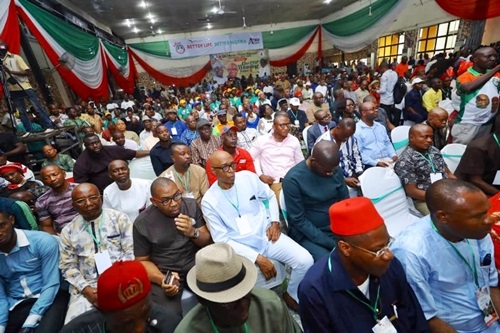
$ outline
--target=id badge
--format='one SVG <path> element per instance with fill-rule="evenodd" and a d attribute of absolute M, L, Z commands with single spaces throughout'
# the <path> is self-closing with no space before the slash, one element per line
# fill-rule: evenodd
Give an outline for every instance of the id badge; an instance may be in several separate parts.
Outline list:
<path fill-rule="evenodd" d="M 300 125 L 299 120 L 295 120 L 294 123 L 295 126 L 299 126 Z"/>
<path fill-rule="evenodd" d="M 171 130 L 171 134 L 174 135 L 178 135 L 177 131 L 175 127 L 172 127 Z"/>
<path fill-rule="evenodd" d="M 251 229 L 249 221 L 247 216 L 245 215 L 242 216 L 237 218 L 236 221 L 239 231 L 241 236 L 247 235 L 251 233 Z"/>
<path fill-rule="evenodd" d="M 489 293 L 488 289 L 486 287 L 482 287 L 475 292 L 476 301 L 480 309 L 483 314 L 484 320 L 487 326 L 491 325 L 498 320 L 498 315 L 495 310 L 492 303 Z"/>
<path fill-rule="evenodd" d="M 382 320 L 380 320 L 373 328 L 372 326 L 372 331 L 375 333 L 397 333 L 397 331 L 386 315 Z"/>
<path fill-rule="evenodd" d="M 441 173 L 431 173 L 430 175 L 431 183 L 433 183 L 442 179 L 443 179 L 443 177 Z"/>
<path fill-rule="evenodd" d="M 104 251 L 96 253 L 95 252 L 94 258 L 97 270 L 99 275 L 100 275 L 112 265 L 110 257 L 108 250 L 104 250 Z"/>
<path fill-rule="evenodd" d="M 494 179 L 492 183 L 492 185 L 500 185 L 500 170 L 498 171 L 497 171 Z"/>
<path fill-rule="evenodd" d="M 183 195 L 184 198 L 190 198 L 194 199 L 194 194 L 191 192 L 185 192 Z"/>

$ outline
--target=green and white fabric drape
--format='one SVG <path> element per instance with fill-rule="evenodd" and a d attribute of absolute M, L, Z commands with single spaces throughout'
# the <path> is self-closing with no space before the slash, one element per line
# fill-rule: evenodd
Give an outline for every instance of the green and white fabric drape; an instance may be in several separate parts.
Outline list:
<path fill-rule="evenodd" d="M 49 13 L 37 6 L 25 0 L 16 0 L 17 10 L 19 14 L 30 30 L 39 42 L 54 67 L 59 65 L 59 59 L 65 52 L 75 59 L 74 66 L 71 70 L 60 65 L 57 69 L 60 75 L 77 94 L 82 98 L 92 97 L 97 100 L 101 98 L 107 99 L 109 94 L 108 91 L 108 81 L 106 73 L 106 68 L 101 44 L 98 38 L 55 16 Z"/>
<path fill-rule="evenodd" d="M 351 14 L 337 20 L 322 24 L 323 32 L 323 43 L 332 44 L 345 52 L 356 52 L 372 44 L 374 40 L 381 36 L 393 22 L 401 12 L 408 4 L 409 0 L 379 0 L 371 4 L 371 17 L 369 5 Z"/>

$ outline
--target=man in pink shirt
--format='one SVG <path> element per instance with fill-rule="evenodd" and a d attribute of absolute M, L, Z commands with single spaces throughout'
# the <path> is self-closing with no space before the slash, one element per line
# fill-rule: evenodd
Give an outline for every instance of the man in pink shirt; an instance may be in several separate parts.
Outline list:
<path fill-rule="evenodd" d="M 287 172 L 295 165 L 304 160 L 304 156 L 301 150 L 301 146 L 299 140 L 295 137 L 289 134 L 291 124 L 287 113 L 283 112 L 277 112 L 274 117 L 273 126 L 271 133 L 258 137 L 250 151 L 254 161 L 256 172 L 261 181 L 269 185 L 274 192 L 278 201 L 282 185 L 281 183 Z"/>

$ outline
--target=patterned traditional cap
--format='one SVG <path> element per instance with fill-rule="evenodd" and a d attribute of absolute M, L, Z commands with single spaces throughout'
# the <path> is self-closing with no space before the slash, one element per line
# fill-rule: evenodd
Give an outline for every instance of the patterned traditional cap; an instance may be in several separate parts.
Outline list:
<path fill-rule="evenodd" d="M 140 262 L 134 261 L 117 261 L 102 274 L 98 277 L 97 286 L 98 309 L 108 312 L 125 309 L 137 303 L 146 297 L 149 293 L 151 288 L 151 284 L 145 268 Z"/>

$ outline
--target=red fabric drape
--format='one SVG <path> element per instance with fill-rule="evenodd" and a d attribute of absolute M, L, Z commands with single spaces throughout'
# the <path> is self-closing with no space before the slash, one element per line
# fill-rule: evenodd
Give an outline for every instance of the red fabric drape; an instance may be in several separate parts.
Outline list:
<path fill-rule="evenodd" d="M 57 68 L 59 75 L 63 78 L 79 97 L 86 100 L 91 97 L 95 100 L 100 100 L 101 98 L 107 101 L 109 97 L 108 80 L 106 73 L 106 68 L 104 56 L 101 51 L 102 70 L 104 74 L 101 84 L 96 88 L 92 88 L 88 86 L 78 78 L 78 76 L 72 71 L 65 70 L 60 67 Z M 53 66 L 57 66 L 59 62 L 59 56 L 53 49 L 22 8 L 17 7 L 17 11 L 23 21 L 24 21 L 28 28 L 35 37 L 50 60 Z"/>
<path fill-rule="evenodd" d="M 0 33 L 0 39 L 6 42 L 9 47 L 9 52 L 16 54 L 20 54 L 20 33 L 17 15 L 16 14 L 16 7 L 14 1 L 15 0 L 11 0 L 8 11 L 8 16 L 5 25 L 4 29 Z M 3 88 L 0 84 L 0 99 L 3 98 Z"/>
<path fill-rule="evenodd" d="M 439 6 L 449 13 L 460 18 L 471 20 L 480 20 L 500 16 L 500 1 L 496 0 L 466 0 L 468 1 L 460 0 L 436 0 Z"/>
<path fill-rule="evenodd" d="M 14 1 L 15 0 L 11 0 L 8 11 L 8 17 L 3 31 L 0 31 L 0 39 L 6 42 L 9 46 L 9 52 L 16 54 L 20 54 L 20 33 L 17 15 L 16 14 L 16 7 Z"/>
<path fill-rule="evenodd" d="M 155 69 L 148 64 L 142 59 L 129 47 L 128 51 L 132 61 L 134 58 L 145 71 L 159 82 L 166 85 L 175 85 L 179 86 L 184 87 L 200 82 L 211 68 L 211 64 L 210 61 L 199 70 L 190 76 L 186 77 L 176 77 L 170 76 L 159 71 Z"/>
<path fill-rule="evenodd" d="M 286 58 L 278 60 L 270 60 L 270 65 L 273 66 L 278 67 L 287 66 L 296 62 L 305 54 L 311 45 L 318 33 L 319 28 L 316 29 L 316 30 L 309 40 L 305 43 L 303 47 L 299 49 L 296 53 Z"/>
<path fill-rule="evenodd" d="M 135 87 L 136 73 L 136 69 L 134 64 L 133 59 L 131 59 L 129 54 L 129 76 L 125 77 L 119 73 L 118 69 L 111 60 L 108 54 L 103 50 L 105 55 L 108 68 L 113 76 L 118 86 L 124 90 L 128 94 L 133 94 Z"/>

